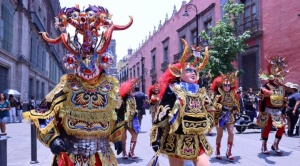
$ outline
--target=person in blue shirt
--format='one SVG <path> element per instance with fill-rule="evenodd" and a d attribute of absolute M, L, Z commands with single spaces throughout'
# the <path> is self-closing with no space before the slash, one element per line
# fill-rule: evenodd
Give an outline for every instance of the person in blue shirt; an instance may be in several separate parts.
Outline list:
<path fill-rule="evenodd" d="M 140 126 L 141 126 L 143 115 L 145 115 L 145 111 L 146 95 L 141 91 L 140 90 L 140 89 L 137 85 L 134 89 L 135 91 L 134 95 L 136 102 L 136 108 L 138 111 L 138 117 Z"/>
<path fill-rule="evenodd" d="M 0 96 L 0 125 L 1 133 L 5 133 L 6 131 L 6 125 L 5 125 L 8 121 L 9 117 L 10 103 L 5 97 L 3 93 L 1 93 Z"/>
<path fill-rule="evenodd" d="M 299 89 L 297 84 L 292 84 L 291 87 L 290 87 L 293 94 L 288 97 L 287 114 L 289 116 L 290 122 L 290 128 L 288 132 L 289 137 L 290 136 L 299 135 L 299 126 L 297 126 L 296 131 L 296 132 L 294 135 L 293 133 L 295 126 L 298 120 L 299 113 L 298 108 L 299 107 L 298 105 L 296 106 L 297 101 L 300 101 L 300 94 L 298 89 Z"/>

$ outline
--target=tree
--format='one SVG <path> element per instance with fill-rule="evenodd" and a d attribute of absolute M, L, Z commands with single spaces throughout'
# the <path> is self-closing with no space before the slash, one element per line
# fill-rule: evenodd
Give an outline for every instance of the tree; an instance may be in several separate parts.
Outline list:
<path fill-rule="evenodd" d="M 236 31 L 238 26 L 239 15 L 244 12 L 244 5 L 242 4 L 235 3 L 231 0 L 230 0 L 224 5 L 223 9 L 225 13 L 223 17 L 223 22 L 222 20 L 218 21 L 214 27 L 208 27 L 209 31 L 207 33 L 204 29 L 199 35 L 204 41 L 208 41 L 208 43 L 211 48 L 209 52 L 210 54 L 210 59 L 208 64 L 204 70 L 211 70 L 212 77 L 215 77 L 219 75 L 219 72 L 226 73 L 236 71 L 232 63 L 237 60 L 237 54 L 243 52 L 245 47 L 248 46 L 244 43 L 245 39 L 250 38 L 249 32 L 247 31 L 240 35 L 236 35 Z"/>

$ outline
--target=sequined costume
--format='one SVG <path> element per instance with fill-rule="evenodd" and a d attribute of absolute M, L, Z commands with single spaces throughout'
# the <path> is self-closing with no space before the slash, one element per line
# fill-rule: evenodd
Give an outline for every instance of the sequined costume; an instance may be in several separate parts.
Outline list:
<path fill-rule="evenodd" d="M 161 101 L 154 119 L 154 121 L 150 136 L 150 141 L 152 146 L 158 148 L 159 152 L 167 155 L 171 157 L 183 160 L 192 160 L 196 161 L 199 155 L 205 154 L 210 155 L 212 154 L 212 149 L 207 140 L 205 134 L 213 125 L 213 118 L 207 111 L 207 106 L 210 104 L 206 92 L 205 88 L 199 88 L 199 85 L 195 83 L 199 79 L 198 72 L 207 64 L 209 56 L 207 48 L 205 51 L 205 57 L 200 64 L 188 48 L 187 44 L 182 38 L 185 48 L 180 63 L 176 64 L 170 65 L 168 70 L 162 75 L 160 83 L 161 85 Z M 195 72 L 197 78 L 192 77 L 195 81 L 190 83 L 182 79 L 182 73 L 184 69 L 187 72 Z"/>
<path fill-rule="evenodd" d="M 224 125 L 226 123 L 233 123 L 235 122 L 234 113 L 237 113 L 232 110 L 233 106 L 236 106 L 238 110 L 239 108 L 239 104 L 235 91 L 231 90 L 233 91 L 227 92 L 227 93 L 222 90 L 222 88 L 218 88 L 218 91 L 216 96 L 214 97 L 213 104 L 216 109 L 214 119 L 215 125 L 221 126 L 219 125 Z M 227 107 L 229 112 L 228 113 L 228 115 L 226 111 L 227 111 L 226 109 L 225 113 L 222 109 L 223 106 Z M 224 124 L 220 124 L 220 123 L 224 123 Z M 238 111 L 239 113 L 239 110 Z M 224 116 L 225 115 L 227 116 Z"/>
<path fill-rule="evenodd" d="M 58 85 L 50 92 L 36 109 L 23 113 L 24 119 L 33 121 L 38 130 L 37 138 L 55 154 L 52 165 L 57 165 L 61 166 L 66 165 L 113 166 L 118 165 L 115 155 L 110 146 L 110 142 L 121 142 L 122 134 L 124 127 L 124 123 L 117 120 L 117 115 L 116 108 L 120 107 L 119 96 L 119 83 L 117 79 L 111 76 L 106 75 L 104 69 L 112 65 L 113 61 L 112 57 L 109 53 L 105 52 L 111 39 L 112 32 L 115 30 L 124 30 L 131 26 L 132 22 L 132 17 L 128 24 L 124 26 L 115 25 L 110 21 L 111 15 L 106 8 L 99 6 L 90 6 L 81 12 L 78 6 L 70 8 L 65 8 L 61 9 L 56 19 L 55 26 L 64 32 L 67 25 L 73 25 L 76 29 L 74 38 L 64 33 L 59 37 L 55 39 L 50 39 L 45 31 L 41 34 L 48 43 L 55 44 L 62 42 L 69 52 L 63 59 L 63 64 L 66 69 L 75 71 L 75 74 L 67 74 L 62 76 Z M 78 34 L 83 34 L 83 40 L 79 42 Z M 105 29 L 102 34 L 98 33 L 101 28 Z"/>
<path fill-rule="evenodd" d="M 233 73 L 229 73 L 225 74 L 221 73 L 221 76 L 218 77 L 214 79 L 211 89 L 215 92 L 215 95 L 213 101 L 213 106 L 214 106 L 216 110 L 214 116 L 214 121 L 217 128 L 216 147 L 216 158 L 220 160 L 222 159 L 220 150 L 222 137 L 223 135 L 223 127 L 227 128 L 228 135 L 227 146 L 226 157 L 230 160 L 234 160 L 234 156 L 232 154 L 232 150 L 234 134 L 233 130 L 234 126 L 233 127 L 235 120 L 235 114 L 238 114 L 240 112 L 239 107 L 240 109 L 239 104 L 238 97 L 235 91 L 237 87 L 237 72 Z"/>
<path fill-rule="evenodd" d="M 137 136 L 140 130 L 140 128 L 139 121 L 137 116 L 138 112 L 134 95 L 134 88 L 138 83 L 138 79 L 133 79 L 127 81 L 123 83 L 122 84 L 120 88 L 120 95 L 122 99 L 122 105 L 119 111 L 119 112 L 124 113 L 125 117 L 121 120 L 125 123 L 125 129 L 126 129 L 123 134 L 122 143 L 122 145 L 123 159 L 127 159 L 130 157 L 136 159 L 137 157 L 134 152 L 137 142 Z M 127 133 L 127 129 L 131 135 L 130 148 L 130 149 L 127 155 L 126 147 Z"/>
<path fill-rule="evenodd" d="M 278 154 L 282 154 L 282 152 L 278 146 L 284 132 L 285 126 L 285 120 L 281 114 L 281 110 L 285 105 L 284 96 L 285 90 L 285 86 L 283 85 L 283 81 L 287 72 L 289 71 L 285 70 L 287 66 L 286 58 L 278 56 L 270 58 L 272 59 L 267 59 L 269 63 L 268 68 L 268 72 L 264 72 L 260 69 L 259 77 L 263 80 L 268 80 L 268 82 L 263 85 L 259 94 L 261 98 L 259 105 L 259 114 L 257 120 L 257 124 L 263 128 L 262 133 L 262 140 L 263 138 L 261 150 L 263 154 L 269 154 L 267 147 L 267 143 L 269 134 L 273 124 L 277 129 L 275 136 L 275 140 L 271 148 L 273 150 Z"/>

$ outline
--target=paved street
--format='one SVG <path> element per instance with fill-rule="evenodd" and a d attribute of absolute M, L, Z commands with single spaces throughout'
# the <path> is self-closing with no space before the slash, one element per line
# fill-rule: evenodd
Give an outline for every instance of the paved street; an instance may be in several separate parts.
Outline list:
<path fill-rule="evenodd" d="M 247 130 L 242 134 L 236 134 L 233 149 L 233 154 L 236 158 L 235 162 L 230 162 L 225 158 L 226 146 L 226 140 L 224 139 L 221 146 L 221 153 L 223 156 L 223 160 L 216 160 L 213 155 L 210 160 L 212 166 L 227 165 L 259 166 L 270 165 L 285 165 L 294 166 L 299 165 L 298 162 L 300 154 L 299 145 L 300 147 L 299 138 L 284 136 L 280 144 L 280 147 L 284 152 L 282 156 L 278 156 L 273 152 L 269 155 L 264 155 L 260 153 L 261 140 L 259 140 L 260 136 L 260 130 Z M 8 166 L 48 166 L 51 164 L 52 156 L 50 150 L 38 142 L 37 148 L 38 152 L 37 158 L 39 163 L 35 164 L 30 164 L 31 159 L 30 140 L 30 124 L 25 122 L 21 123 L 7 124 L 8 142 Z M 143 120 L 142 127 L 142 131 L 139 135 L 136 149 L 136 153 L 139 157 L 139 159 L 133 160 L 134 159 L 125 160 L 121 159 L 121 155 L 117 156 L 120 166 L 128 165 L 135 166 L 145 166 L 152 156 L 153 154 L 152 148 L 149 145 L 149 130 L 151 126 L 150 117 L 148 114 Z M 165 166 L 169 165 L 166 157 L 160 155 L 160 165 Z M 215 143 L 215 129 L 214 131 L 214 135 L 207 138 L 215 149 L 214 141 Z M 274 138 L 274 131 L 270 135 L 268 146 L 269 150 Z M 193 166 L 191 162 L 186 162 L 185 166 Z M 228 138 L 226 132 L 224 132 L 224 138 Z M 129 149 L 129 143 L 127 143 L 127 152 Z M 128 142 L 130 138 L 130 134 L 128 132 Z"/>

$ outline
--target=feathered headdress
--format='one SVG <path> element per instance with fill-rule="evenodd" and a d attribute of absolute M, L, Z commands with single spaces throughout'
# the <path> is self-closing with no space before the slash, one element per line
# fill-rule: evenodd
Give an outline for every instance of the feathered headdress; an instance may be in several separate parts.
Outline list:
<path fill-rule="evenodd" d="M 132 79 L 123 83 L 122 84 L 119 90 L 120 95 L 122 99 L 124 99 L 126 95 L 130 93 L 134 88 L 136 86 L 140 83 L 139 82 L 137 78 L 133 79 Z"/>
<path fill-rule="evenodd" d="M 259 78 L 263 80 L 276 80 L 280 82 L 283 82 L 286 74 L 288 73 L 290 69 L 286 70 L 285 70 L 287 67 L 287 62 L 286 57 L 285 57 L 276 56 L 269 59 L 267 57 L 265 58 L 268 62 L 269 63 L 267 67 L 268 71 L 267 72 L 263 71 L 260 68 L 259 74 Z"/>
<path fill-rule="evenodd" d="M 224 83 L 229 83 L 231 87 L 231 89 L 236 89 L 237 87 L 237 77 L 238 71 L 237 71 L 235 72 L 224 74 L 221 72 L 220 73 L 221 75 L 214 79 L 213 84 L 212 82 L 211 88 L 213 91 L 217 91 L 220 86 L 221 88 Z"/>
<path fill-rule="evenodd" d="M 160 90 L 160 87 L 158 83 L 154 83 L 156 84 L 150 86 L 148 90 L 148 96 L 151 97 L 155 90 L 158 90 L 158 94 Z"/>
<path fill-rule="evenodd" d="M 191 50 L 190 48 L 189 50 L 187 42 L 183 39 L 181 39 L 184 45 L 184 50 L 181 58 L 179 62 L 181 67 L 181 68 L 178 68 L 177 66 L 173 65 L 169 65 L 169 69 L 172 74 L 176 77 L 180 77 L 182 71 L 181 70 L 182 67 L 183 68 L 187 66 L 192 66 L 196 68 L 197 74 L 198 79 L 199 77 L 199 73 L 207 64 L 209 59 L 208 48 L 207 46 L 205 49 L 205 57 L 202 59 L 200 51 L 202 48 L 200 47 L 192 46 Z M 202 60 L 202 64 L 201 62 Z"/>

